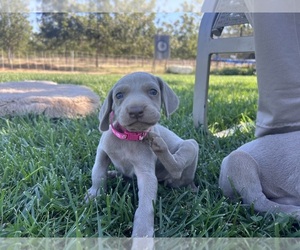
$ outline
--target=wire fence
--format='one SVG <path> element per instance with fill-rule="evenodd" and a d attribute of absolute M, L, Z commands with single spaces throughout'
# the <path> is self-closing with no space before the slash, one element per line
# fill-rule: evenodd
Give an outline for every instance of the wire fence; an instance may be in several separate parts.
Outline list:
<path fill-rule="evenodd" d="M 50 51 L 37 51 L 22 53 L 16 53 L 13 57 L 9 57 L 2 49 L 0 56 L 0 67 L 4 70 L 35 70 L 58 71 L 76 71 L 99 72 L 103 72 L 109 70 L 113 70 L 117 71 L 123 69 L 143 69 L 148 70 L 163 69 L 167 67 L 167 65 L 179 65 L 195 67 L 196 61 L 194 60 L 185 60 L 177 59 L 163 60 L 156 61 L 152 58 L 133 55 L 134 56 L 110 56 L 98 55 L 95 53 L 79 51 L 56 52 Z"/>

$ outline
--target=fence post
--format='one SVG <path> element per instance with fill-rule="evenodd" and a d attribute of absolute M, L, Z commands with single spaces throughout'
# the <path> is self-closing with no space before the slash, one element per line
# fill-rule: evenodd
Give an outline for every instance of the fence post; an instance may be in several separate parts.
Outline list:
<path fill-rule="evenodd" d="M 29 59 L 28 52 L 26 52 L 26 59 L 27 69 L 30 69 L 29 64 Z"/>
<path fill-rule="evenodd" d="M 52 70 L 53 66 L 53 60 L 52 62 L 53 57 L 51 51 L 49 51 L 49 55 L 50 65 L 50 70 Z"/>
<path fill-rule="evenodd" d="M 4 53 L 2 48 L 2 67 L 4 70 Z"/>
<path fill-rule="evenodd" d="M 22 68 L 21 63 L 21 56 L 19 51 L 18 54 L 19 59 L 18 57 L 19 61 L 18 59 L 19 63 L 19 69 L 21 69 Z"/>
<path fill-rule="evenodd" d="M 71 57 L 71 70 L 73 73 L 74 69 L 74 51 L 73 49 L 70 53 Z"/>

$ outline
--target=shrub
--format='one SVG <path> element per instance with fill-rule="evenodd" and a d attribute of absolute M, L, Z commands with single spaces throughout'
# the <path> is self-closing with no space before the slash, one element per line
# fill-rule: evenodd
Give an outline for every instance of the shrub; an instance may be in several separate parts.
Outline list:
<path fill-rule="evenodd" d="M 254 67 L 248 67 L 250 68 L 242 67 L 225 67 L 221 69 L 217 69 L 211 70 L 211 72 L 210 73 L 214 75 L 255 75 L 256 71 Z"/>

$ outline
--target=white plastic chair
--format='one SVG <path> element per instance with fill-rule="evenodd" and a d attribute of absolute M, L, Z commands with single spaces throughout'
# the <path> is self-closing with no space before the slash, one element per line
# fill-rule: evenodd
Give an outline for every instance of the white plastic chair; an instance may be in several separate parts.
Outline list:
<path fill-rule="evenodd" d="M 197 127 L 202 126 L 204 130 L 207 130 L 207 105 L 209 82 L 211 55 L 217 53 L 231 53 L 254 52 L 254 41 L 253 36 L 246 37 L 216 38 L 215 40 L 214 36 L 220 36 L 224 26 L 229 26 L 248 22 L 245 15 L 242 13 L 204 13 L 199 29 L 198 38 L 196 66 L 196 72 L 193 105 L 193 115 L 194 125 Z"/>

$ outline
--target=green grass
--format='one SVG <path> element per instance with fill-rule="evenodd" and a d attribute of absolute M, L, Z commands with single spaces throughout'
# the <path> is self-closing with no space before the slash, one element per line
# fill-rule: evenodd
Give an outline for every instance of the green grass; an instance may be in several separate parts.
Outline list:
<path fill-rule="evenodd" d="M 0 118 L 0 237 L 96 237 L 101 236 L 122 237 L 131 235 L 133 215 L 138 203 L 136 180 L 126 181 L 120 178 L 108 181 L 108 193 L 87 205 L 82 201 L 91 183 L 90 175 L 100 135 L 97 115 L 75 120 L 65 119 L 52 120 L 42 116 L 29 115 L 24 117 Z M 162 118 L 162 123 L 183 138 L 193 138 L 198 141 L 200 149 L 198 167 L 195 180 L 199 188 L 198 193 L 193 193 L 188 189 L 171 189 L 160 185 L 155 210 L 155 237 L 294 237 L 299 235 L 299 223 L 285 215 L 259 214 L 254 212 L 252 207 L 244 206 L 241 202 L 233 203 L 224 198 L 218 187 L 219 170 L 222 159 L 233 150 L 254 138 L 252 128 L 225 138 L 218 138 L 210 134 L 206 135 L 199 129 L 195 129 L 192 122 L 193 76 L 162 75 L 163 79 L 171 86 L 180 97 L 181 103 L 179 110 L 169 120 Z M 208 116 L 210 130 L 214 133 L 244 122 L 254 122 L 257 98 L 256 78 L 252 76 L 211 76 Z M 51 80 L 61 83 L 73 83 L 89 86 L 103 98 L 120 75 L 66 74 L 20 73 L 1 73 L 0 81 L 33 80 Z"/>

